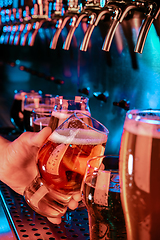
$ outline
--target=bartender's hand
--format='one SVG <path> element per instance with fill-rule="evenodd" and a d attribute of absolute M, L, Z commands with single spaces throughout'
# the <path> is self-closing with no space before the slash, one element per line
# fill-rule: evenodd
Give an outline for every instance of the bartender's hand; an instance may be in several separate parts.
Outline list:
<path fill-rule="evenodd" d="M 51 133 L 51 129 L 49 127 L 45 127 L 43 130 L 37 133 L 35 132 L 25 132 L 20 135 L 17 139 L 12 142 L 0 137 L 0 180 L 6 184 L 16 192 L 23 195 L 25 189 L 32 181 L 37 175 L 36 156 L 40 146 L 44 143 Z M 73 197 L 69 204 L 69 208 L 74 209 L 77 207 L 80 198 L 80 194 L 73 196 Z M 50 221 L 54 223 L 60 224 L 61 218 L 51 218 Z"/>

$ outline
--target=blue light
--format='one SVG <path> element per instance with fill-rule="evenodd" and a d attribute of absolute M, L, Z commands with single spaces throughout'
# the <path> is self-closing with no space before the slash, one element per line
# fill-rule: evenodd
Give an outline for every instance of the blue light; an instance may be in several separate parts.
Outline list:
<path fill-rule="evenodd" d="M 100 0 L 100 6 L 103 7 L 105 6 L 105 0 Z"/>

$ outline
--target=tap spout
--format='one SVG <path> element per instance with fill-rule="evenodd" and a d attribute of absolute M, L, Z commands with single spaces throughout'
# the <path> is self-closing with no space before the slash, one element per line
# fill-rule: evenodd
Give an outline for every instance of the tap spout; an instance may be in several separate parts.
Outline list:
<path fill-rule="evenodd" d="M 112 41 L 116 30 L 119 24 L 120 23 L 121 23 L 129 11 L 136 9 L 137 9 L 137 6 L 134 4 L 132 3 L 128 5 L 124 4 L 122 4 L 122 6 L 116 9 L 115 12 L 115 16 L 114 16 L 110 27 L 103 44 L 102 49 L 102 50 L 107 51 L 109 51 L 111 46 Z M 112 6 L 113 8 L 117 6 Z"/>
<path fill-rule="evenodd" d="M 99 14 L 98 15 L 94 12 L 90 15 L 91 21 L 90 20 L 89 25 L 86 32 L 80 47 L 81 52 L 82 51 L 87 51 L 88 46 L 90 38 L 91 38 L 92 33 L 94 29 L 98 24 L 101 19 L 105 14 L 109 13 L 109 11 L 107 7 L 105 10 L 101 10 Z"/>
<path fill-rule="evenodd" d="M 30 23 L 30 22 L 26 24 L 22 34 L 21 35 L 20 40 L 20 44 L 21 46 L 25 46 L 27 41 L 27 36 L 28 38 L 29 33 L 32 29 L 33 27 L 33 23 Z"/>
<path fill-rule="evenodd" d="M 56 49 L 57 43 L 62 30 L 63 30 L 63 29 L 68 21 L 72 16 L 70 15 L 66 15 L 63 19 L 62 17 L 58 20 L 57 24 L 57 28 L 53 38 L 50 44 L 50 48 L 52 49 Z"/>
<path fill-rule="evenodd" d="M 39 30 L 45 21 L 45 19 L 44 19 L 39 22 L 38 20 L 35 24 L 35 28 L 34 26 L 35 29 L 28 41 L 28 45 L 31 46 L 33 46 L 35 42 L 35 39 Z"/>
<path fill-rule="evenodd" d="M 80 13 L 80 16 L 75 15 L 71 20 L 71 24 L 70 24 L 71 26 L 67 36 L 63 45 L 63 49 L 65 50 L 69 50 L 70 46 L 74 33 L 76 29 L 79 25 L 83 18 L 87 16 L 87 15 L 86 13 L 82 13 L 81 15 Z"/>
<path fill-rule="evenodd" d="M 26 24 L 22 23 L 18 25 L 18 29 L 16 33 L 15 34 L 13 42 L 13 45 L 19 45 L 20 39 L 22 33 L 25 28 L 25 25 Z"/>
<path fill-rule="evenodd" d="M 157 19 L 160 12 L 160 8 L 158 8 L 156 3 L 154 3 L 149 6 L 150 10 L 148 14 L 141 27 L 138 37 L 135 49 L 134 51 L 137 53 L 142 53 L 143 51 L 145 42 L 150 28 L 154 20 Z"/>

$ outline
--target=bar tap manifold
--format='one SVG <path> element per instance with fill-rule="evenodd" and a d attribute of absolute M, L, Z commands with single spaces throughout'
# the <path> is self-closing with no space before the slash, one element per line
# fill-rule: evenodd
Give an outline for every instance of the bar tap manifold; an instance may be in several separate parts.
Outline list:
<path fill-rule="evenodd" d="M 134 51 L 137 53 L 142 53 L 143 51 L 144 45 L 150 28 L 154 20 L 158 18 L 160 11 L 160 9 L 154 1 L 153 3 L 149 3 L 147 7 L 147 12 L 146 17 L 142 24 L 138 37 L 135 49 Z"/>

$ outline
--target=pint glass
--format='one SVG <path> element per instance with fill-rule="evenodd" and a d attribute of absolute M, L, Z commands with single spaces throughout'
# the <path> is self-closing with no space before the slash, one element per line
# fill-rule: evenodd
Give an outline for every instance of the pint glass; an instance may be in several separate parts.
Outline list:
<path fill-rule="evenodd" d="M 29 206 L 42 215 L 49 217 L 57 217 L 61 216 L 66 212 L 68 203 L 74 193 L 79 193 L 86 168 L 87 162 L 92 157 L 104 154 L 106 142 L 107 142 L 108 132 L 107 128 L 100 123 L 98 121 L 87 115 L 79 112 L 72 115 L 57 128 L 53 132 L 49 137 L 45 144 L 40 149 L 37 158 L 38 175 L 26 189 L 24 193 L 25 199 L 29 205 Z"/>
<path fill-rule="evenodd" d="M 121 195 L 121 199 L 126 223 L 127 233 L 127 240 L 155 240 L 160 239 L 160 232 L 159 228 L 160 224 L 160 110 L 130 110 L 126 115 L 121 142 L 120 153 L 120 175 Z"/>
<path fill-rule="evenodd" d="M 29 92 L 19 91 L 15 91 L 14 98 L 11 108 L 10 113 L 10 117 L 11 121 L 16 128 L 18 130 L 22 132 L 24 131 L 24 104 L 25 100 L 28 104 L 30 104 L 34 102 L 34 97 L 40 99 L 41 102 L 42 95 L 42 91 L 36 92 L 33 90 Z"/>
<path fill-rule="evenodd" d="M 85 175 L 82 186 L 83 199 L 87 208 L 89 221 L 90 240 L 116 240 L 121 239 L 126 240 L 126 233 L 124 217 L 120 197 L 119 171 L 118 161 L 118 157 L 114 156 L 98 156 L 88 161 Z"/>

